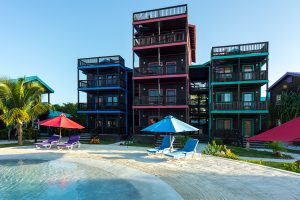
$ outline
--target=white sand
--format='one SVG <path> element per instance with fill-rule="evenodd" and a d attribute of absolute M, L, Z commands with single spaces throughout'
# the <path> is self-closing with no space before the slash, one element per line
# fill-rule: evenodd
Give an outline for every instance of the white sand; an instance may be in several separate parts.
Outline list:
<path fill-rule="evenodd" d="M 93 160 L 100 160 L 114 164 L 126 166 L 143 172 L 157 176 L 173 188 L 185 199 L 228 199 L 232 200 L 261 199 L 270 199 L 274 200 L 279 199 L 300 199 L 300 176 L 297 174 L 266 167 L 237 161 L 197 154 L 194 159 L 168 161 L 164 158 L 158 157 L 150 157 L 146 155 L 146 148 L 136 147 L 127 147 L 115 145 L 84 145 L 78 150 L 68 151 L 46 150 L 36 150 L 31 147 L 4 148 L 0 149 L 0 159 L 12 154 L 23 155 L 35 155 L 48 157 L 73 158 L 89 158 Z"/>

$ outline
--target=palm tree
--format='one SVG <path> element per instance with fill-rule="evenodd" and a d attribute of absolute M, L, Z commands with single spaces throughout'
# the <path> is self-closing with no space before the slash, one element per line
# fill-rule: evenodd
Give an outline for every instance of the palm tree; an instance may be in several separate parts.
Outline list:
<path fill-rule="evenodd" d="M 7 125 L 5 126 L 15 125 L 16 127 L 18 138 L 18 144 L 21 145 L 23 144 L 22 139 L 23 127 L 24 123 L 27 123 L 37 118 L 37 116 L 44 113 L 49 109 L 49 105 L 41 103 L 41 96 L 44 92 L 44 88 L 37 82 L 33 82 L 25 83 L 25 77 L 17 80 L 0 80 L 0 119 Z"/>

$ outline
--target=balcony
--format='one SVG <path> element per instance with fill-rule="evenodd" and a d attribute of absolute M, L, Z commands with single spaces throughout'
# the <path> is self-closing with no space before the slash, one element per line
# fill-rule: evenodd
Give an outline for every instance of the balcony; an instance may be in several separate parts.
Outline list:
<path fill-rule="evenodd" d="M 261 70 L 263 71 L 247 72 L 243 72 L 237 73 L 239 72 L 225 73 L 216 73 L 215 71 L 213 78 L 213 82 L 222 82 L 241 81 L 245 81 L 264 80 L 268 80 L 267 71 L 265 70 Z"/>
<path fill-rule="evenodd" d="M 225 46 L 213 47 L 211 52 L 211 56 L 220 56 L 237 55 L 244 54 L 263 53 L 267 53 L 268 51 L 268 42 L 263 42 L 261 43 L 255 43 L 245 44 L 235 45 Z"/>
<path fill-rule="evenodd" d="M 208 84 L 205 82 L 201 83 L 203 82 L 191 82 L 190 85 L 190 92 L 193 93 L 204 92 L 208 92 Z"/>
<path fill-rule="evenodd" d="M 144 36 L 134 38 L 133 46 L 136 47 L 142 47 L 154 45 L 168 44 L 172 43 L 185 42 L 186 40 L 186 35 L 185 31 L 181 31 L 179 32 L 175 32 L 162 34 L 158 35 Z"/>
<path fill-rule="evenodd" d="M 92 111 L 101 110 L 105 111 L 118 110 L 125 110 L 125 108 L 126 108 L 124 103 L 79 103 L 78 106 L 78 110 L 81 111 Z"/>
<path fill-rule="evenodd" d="M 164 8 L 151 10 L 139 12 L 134 13 L 133 16 L 133 20 L 134 22 L 147 20 L 161 18 L 175 16 L 180 15 L 187 14 L 187 5 L 178 5 L 180 6 L 176 6 Z"/>
<path fill-rule="evenodd" d="M 105 87 L 120 87 L 125 88 L 125 81 L 119 78 L 115 78 L 111 79 L 106 79 L 88 80 L 79 80 L 79 87 L 80 89 L 85 88 Z"/>
<path fill-rule="evenodd" d="M 186 74 L 186 67 L 182 66 L 184 65 L 179 66 L 170 64 L 171 65 L 166 65 L 143 67 L 139 67 L 134 69 L 134 76 L 149 76 L 166 75 L 185 74 Z"/>
<path fill-rule="evenodd" d="M 138 97 L 138 96 L 134 98 L 134 105 L 137 106 L 150 106 L 173 105 L 186 105 L 187 103 L 187 102 L 184 97 L 168 96 L 144 96 Z"/>
<path fill-rule="evenodd" d="M 225 111 L 240 110 L 244 111 L 259 110 L 268 110 L 268 102 L 264 101 L 249 101 L 245 102 L 241 101 L 240 102 L 222 103 L 215 103 L 217 102 L 212 103 L 212 110 L 220 110 Z"/>
<path fill-rule="evenodd" d="M 107 56 L 105 57 L 98 57 L 86 58 L 78 59 L 78 67 L 92 66 L 101 65 L 119 64 L 123 66 L 124 66 L 125 62 L 123 58 L 120 56 Z"/>

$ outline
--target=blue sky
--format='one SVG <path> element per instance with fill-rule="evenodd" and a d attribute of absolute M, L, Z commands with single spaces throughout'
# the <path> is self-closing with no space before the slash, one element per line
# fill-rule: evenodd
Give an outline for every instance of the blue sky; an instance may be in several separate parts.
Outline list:
<path fill-rule="evenodd" d="M 131 21 L 133 12 L 162 7 L 187 3 L 189 7 L 189 22 L 197 26 L 197 63 L 203 63 L 209 60 L 210 52 L 212 46 L 266 41 L 270 41 L 270 68 L 269 75 L 271 84 L 287 71 L 300 71 L 300 14 L 299 10 L 300 4 L 299 0 L 211 0 L 207 1 L 197 0 L 93 0 L 78 1 L 74 0 L 25 0 L 0 0 L 0 76 L 14 78 L 22 76 L 37 75 L 52 87 L 56 91 L 52 96 L 52 103 L 77 102 L 77 58 L 120 54 L 126 61 L 127 67 L 131 66 L 132 60 Z"/>

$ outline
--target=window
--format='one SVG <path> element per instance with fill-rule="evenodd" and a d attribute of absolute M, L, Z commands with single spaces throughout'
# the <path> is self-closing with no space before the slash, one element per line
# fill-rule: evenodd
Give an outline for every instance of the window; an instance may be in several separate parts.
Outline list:
<path fill-rule="evenodd" d="M 198 105 L 198 96 L 196 95 L 191 95 L 190 98 L 191 100 L 190 101 L 191 105 Z"/>
<path fill-rule="evenodd" d="M 117 105 L 118 103 L 118 97 L 116 96 L 109 96 L 111 97 L 107 97 L 107 105 Z"/>
<path fill-rule="evenodd" d="M 252 92 L 246 92 L 248 93 L 243 93 L 243 98 L 242 96 L 243 102 L 244 109 L 250 109 L 252 107 L 254 99 L 254 93 Z"/>
<path fill-rule="evenodd" d="M 151 104 L 155 104 L 162 103 L 162 97 L 161 97 L 163 93 L 162 89 L 161 88 L 160 93 L 159 95 L 159 90 L 157 89 L 149 89 L 149 103 Z"/>
<path fill-rule="evenodd" d="M 217 66 L 217 72 L 216 70 L 217 74 L 217 78 L 232 78 L 233 69 L 232 66 L 219 66 L 218 68 Z"/>
<path fill-rule="evenodd" d="M 118 127 L 118 120 L 116 119 L 108 119 L 107 122 L 106 126 L 107 124 L 107 128 L 114 128 Z"/>
<path fill-rule="evenodd" d="M 252 80 L 254 75 L 253 76 L 254 66 L 252 65 L 243 65 L 242 69 L 243 73 L 243 80 Z"/>
<path fill-rule="evenodd" d="M 161 74 L 162 70 L 162 63 L 159 64 L 158 62 L 150 62 L 152 63 L 148 63 L 148 73 L 151 74 Z"/>
<path fill-rule="evenodd" d="M 167 104 L 176 104 L 176 89 L 167 89 L 166 92 L 166 100 Z"/>
<path fill-rule="evenodd" d="M 232 101 L 232 93 L 228 93 L 230 92 L 226 93 L 217 93 L 217 102 L 220 103 L 231 103 Z"/>
<path fill-rule="evenodd" d="M 175 74 L 176 72 L 176 62 L 166 62 L 166 73 L 169 74 Z"/>
<path fill-rule="evenodd" d="M 232 119 L 217 119 L 216 128 L 216 129 L 221 130 L 231 130 L 232 128 Z"/>
<path fill-rule="evenodd" d="M 108 85 L 112 85 L 116 84 L 116 82 L 117 76 L 115 75 L 107 75 L 106 78 L 107 78 L 106 83 Z"/>
<path fill-rule="evenodd" d="M 291 76 L 289 76 L 286 80 L 287 83 L 292 83 L 293 81 L 293 77 Z"/>
<path fill-rule="evenodd" d="M 276 104 L 280 104 L 281 100 L 281 94 L 277 94 L 279 95 L 276 95 Z"/>

